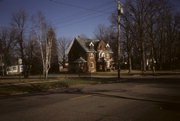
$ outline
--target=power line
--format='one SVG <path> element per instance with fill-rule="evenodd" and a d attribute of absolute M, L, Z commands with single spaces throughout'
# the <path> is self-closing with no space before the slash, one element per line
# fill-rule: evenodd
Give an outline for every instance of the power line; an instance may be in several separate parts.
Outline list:
<path fill-rule="evenodd" d="M 94 18 L 104 15 L 102 13 L 97 15 L 96 13 L 96 16 L 87 16 L 87 18 L 82 19 L 78 21 L 72 22 L 68 24 L 66 24 L 62 26 L 58 27 L 59 28 L 64 28 L 71 25 L 80 23 L 88 21 L 89 20 L 96 19 Z M 87 21 L 85 21 L 85 20 L 86 20 Z"/>
<path fill-rule="evenodd" d="M 105 14 L 109 14 L 113 12 L 111 11 L 112 12 L 108 11 L 105 10 L 109 10 L 109 7 L 101 10 L 99 10 L 95 9 L 97 8 L 84 8 L 84 7 L 71 4 L 63 2 L 61 2 L 54 0 L 49 0 L 57 4 L 64 5 L 77 8 L 90 11 L 94 13 L 90 13 L 83 16 L 79 18 L 76 18 L 81 20 L 77 20 L 73 19 L 75 18 L 75 16 L 74 14 L 72 19 L 68 19 L 68 21 L 63 21 L 68 24 L 65 24 L 61 26 L 61 25 L 56 23 L 57 24 L 55 24 L 57 28 L 64 28 L 68 26 L 84 22 L 94 19 L 96 19 L 96 18 L 101 16 Z M 105 4 L 109 3 L 112 3 L 112 1 L 109 1 Z M 59 24 L 61 22 L 61 24 L 64 23 L 60 21 L 59 20 Z M 101 6 L 97 7 L 99 8 L 103 8 Z M 80 15 L 79 13 L 78 15 Z M 112 6 L 111 7 L 112 9 Z"/>
<path fill-rule="evenodd" d="M 76 18 L 74 18 L 74 16 L 71 16 L 70 18 L 66 18 L 65 20 L 62 21 L 61 20 L 57 22 L 54 23 L 55 24 L 55 23 L 61 23 L 62 24 L 62 23 L 66 23 L 70 21 L 74 21 L 74 20 L 81 19 L 85 17 L 87 17 L 92 15 L 97 15 L 97 13 L 89 13 L 89 14 L 86 14 L 80 17 L 78 17 L 76 16 Z M 109 13 L 112 13 L 109 11 L 106 12 L 109 14 Z M 103 13 L 99 13 L 103 15 Z M 107 9 L 104 9 L 107 10 Z M 80 14 L 77 14 L 80 15 Z M 72 18 L 72 19 L 71 19 Z"/>
<path fill-rule="evenodd" d="M 63 21 L 60 20 L 60 21 L 52 23 L 57 26 L 59 22 L 60 24 L 64 23 L 68 23 L 69 21 L 69 24 L 66 24 L 62 27 L 69 25 L 73 25 L 71 24 L 78 23 L 80 21 L 81 23 L 82 20 L 76 21 L 77 19 L 81 19 L 85 20 L 83 19 L 90 18 L 88 17 L 93 18 L 89 16 L 93 16 L 92 15 L 94 16 L 94 13 L 96 15 L 101 12 L 98 11 L 104 11 L 102 12 L 100 13 L 102 14 L 107 13 L 105 14 L 109 13 L 108 14 L 112 13 L 112 11 L 110 12 L 111 11 L 105 12 L 107 10 L 109 10 L 109 7 L 101 10 L 97 10 L 96 8 L 103 8 L 101 6 L 104 6 L 106 4 L 112 3 L 112 1 L 109 1 L 104 4 L 101 4 L 100 6 L 94 7 L 90 9 L 88 9 L 88 10 L 92 11 L 90 10 L 93 10 L 93 13 L 85 14 L 87 15 L 81 16 L 82 17 L 78 18 L 77 15 L 75 19 L 75 15 L 71 15 L 69 19 L 67 18 Z M 56 0 L 49 0 L 54 2 Z M 78 7 L 79 9 L 79 6 L 72 6 L 74 7 Z M 80 14 L 78 13 L 78 15 L 82 15 Z M 99 17 L 99 16 L 100 15 L 96 16 Z M 87 9 L 84 9 L 86 10 L 87 10 Z M 102 16 L 101 14 L 100 16 Z M 69 4 L 68 5 L 69 7 Z M 112 6 L 111 7 L 112 9 Z M 73 22 L 74 21 L 76 22 Z"/>
<path fill-rule="evenodd" d="M 62 17 L 60 21 L 63 22 L 61 21 L 66 21 L 74 18 L 75 15 L 76 17 L 79 16 L 83 15 L 79 12 L 76 13 L 72 15 L 65 16 L 63 19 Z M 96 10 L 100 8 L 102 8 L 106 5 L 108 4 L 109 6 L 109 3 L 112 3 L 112 1 L 109 1 L 105 3 L 92 8 L 90 9 L 96 9 Z M 105 10 L 108 9 L 108 10 L 112 8 L 112 7 L 113 6 L 109 7 L 108 8 L 100 10 L 101 11 L 105 11 L 103 12 L 107 11 Z M 98 13 L 96 12 L 92 11 L 94 12 L 92 13 Z M 107 13 L 108 12 L 105 13 L 106 15 Z M 87 15 L 87 14 L 86 13 L 86 15 Z M 89 14 L 88 13 L 88 15 L 89 15 Z M 55 18 L 55 20 L 56 20 L 56 19 Z"/>
<path fill-rule="evenodd" d="M 68 3 L 67 3 L 60 1 L 52 0 L 48 0 L 57 4 L 64 5 L 76 8 L 86 10 L 100 13 L 104 13 L 104 11 L 98 11 L 94 9 L 88 8 L 87 8 L 80 6 Z"/>

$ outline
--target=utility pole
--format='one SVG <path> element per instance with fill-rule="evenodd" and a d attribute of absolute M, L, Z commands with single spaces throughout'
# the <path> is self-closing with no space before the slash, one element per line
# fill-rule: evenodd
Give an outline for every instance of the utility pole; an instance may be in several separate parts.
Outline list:
<path fill-rule="evenodd" d="M 118 7 L 117 11 L 118 9 L 118 37 L 117 41 L 118 49 L 117 47 L 118 53 L 118 59 L 117 57 L 118 63 L 118 81 L 120 81 L 120 38 L 121 40 L 120 35 L 120 21 L 121 7 L 120 0 L 117 1 Z"/>

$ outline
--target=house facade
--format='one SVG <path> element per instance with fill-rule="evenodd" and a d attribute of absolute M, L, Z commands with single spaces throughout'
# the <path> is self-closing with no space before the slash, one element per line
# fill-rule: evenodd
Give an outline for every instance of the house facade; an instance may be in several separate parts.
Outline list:
<path fill-rule="evenodd" d="M 96 40 L 84 38 L 82 38 L 78 36 L 73 41 L 73 42 L 70 47 L 68 54 L 69 68 L 70 71 L 77 72 L 88 72 L 105 71 L 109 71 L 113 69 L 113 60 L 112 55 L 113 53 L 108 43 L 106 43 L 102 40 Z"/>
<path fill-rule="evenodd" d="M 6 69 L 6 75 L 12 75 L 21 74 L 23 71 L 22 59 L 20 58 L 17 59 L 19 60 L 15 61 L 14 65 L 8 66 Z"/>
<path fill-rule="evenodd" d="M 15 65 L 7 67 L 6 74 L 8 75 L 12 75 L 19 74 L 23 72 L 23 65 Z"/>

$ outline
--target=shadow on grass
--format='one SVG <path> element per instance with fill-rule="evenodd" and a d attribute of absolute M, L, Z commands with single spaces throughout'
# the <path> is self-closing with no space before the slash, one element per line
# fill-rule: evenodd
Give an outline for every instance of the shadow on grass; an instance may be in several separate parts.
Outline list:
<path fill-rule="evenodd" d="M 113 79 L 107 80 L 102 79 L 98 78 L 90 78 L 92 79 L 85 77 L 87 78 L 70 78 L 66 80 L 57 81 L 51 82 L 37 83 L 29 84 L 31 83 L 17 84 L 4 84 L 0 85 L 0 96 L 4 96 L 21 95 L 27 95 L 31 94 L 40 93 L 48 94 L 48 91 L 52 89 L 67 89 L 66 92 L 67 93 L 75 92 L 75 89 L 77 93 L 81 92 L 80 91 L 80 89 L 76 89 L 69 88 L 76 85 L 92 84 L 107 83 L 109 83 L 107 82 Z"/>
<path fill-rule="evenodd" d="M 120 79 L 120 81 L 117 81 L 117 78 L 106 78 L 90 77 L 92 78 L 87 77 L 83 77 L 77 78 L 69 78 L 64 80 L 52 82 L 27 84 L 19 85 L 10 85 L 12 84 L 6 85 L 0 85 L 0 95 L 3 96 L 7 96 L 19 94 L 20 95 L 25 95 L 39 93 L 43 92 L 45 94 L 49 94 L 53 93 L 48 90 L 55 89 L 61 89 L 60 91 L 60 93 L 62 89 L 68 89 L 64 92 L 67 93 L 75 93 L 73 92 L 80 93 L 84 93 L 79 89 L 71 89 L 72 86 L 84 84 L 102 84 L 121 83 L 127 83 L 138 84 L 136 83 L 143 84 L 149 84 L 153 83 L 158 84 L 163 84 L 167 85 L 172 84 L 180 84 L 180 80 L 177 78 L 170 79 L 164 78 L 139 78 L 131 79 L 133 78 Z M 27 94 L 24 94 L 25 93 Z"/>
<path fill-rule="evenodd" d="M 70 86 L 67 83 L 63 82 L 55 82 L 53 83 L 47 83 L 37 84 L 33 84 L 17 85 L 10 85 L 0 86 L 0 95 L 8 95 L 17 94 L 26 93 L 41 92 L 48 91 L 49 89 L 60 88 L 67 88 Z"/>
<path fill-rule="evenodd" d="M 79 78 L 71 78 L 71 80 L 80 80 L 85 82 L 89 82 L 88 81 L 92 83 L 90 84 L 102 84 L 117 83 L 146 83 L 146 84 L 150 83 L 154 83 L 158 84 L 159 83 L 168 84 L 172 83 L 173 84 L 180 84 L 180 79 L 178 78 L 165 78 L 167 77 L 161 78 L 152 77 L 148 78 L 143 78 L 139 77 L 133 78 L 122 78 L 119 80 L 118 81 L 117 77 L 110 78 L 94 77 L 81 77 Z"/>

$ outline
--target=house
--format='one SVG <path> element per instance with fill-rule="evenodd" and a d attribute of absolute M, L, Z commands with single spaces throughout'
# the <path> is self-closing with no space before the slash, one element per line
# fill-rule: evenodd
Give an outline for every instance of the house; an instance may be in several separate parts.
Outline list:
<path fill-rule="evenodd" d="M 109 44 L 104 42 L 103 40 L 96 40 L 92 39 L 82 38 L 78 36 L 73 41 L 70 47 L 69 48 L 68 52 L 69 70 L 75 72 L 89 72 L 104 71 L 108 71 L 112 70 L 113 66 L 113 60 L 112 56 L 113 52 L 112 51 Z"/>
<path fill-rule="evenodd" d="M 18 58 L 17 61 L 14 61 L 14 65 L 8 66 L 7 65 L 6 71 L 6 75 L 12 75 L 21 74 L 23 71 L 22 59 L 20 58 Z"/>
<path fill-rule="evenodd" d="M 12 75 L 19 74 L 23 72 L 23 65 L 15 65 L 7 67 L 6 74 L 8 75 Z"/>

